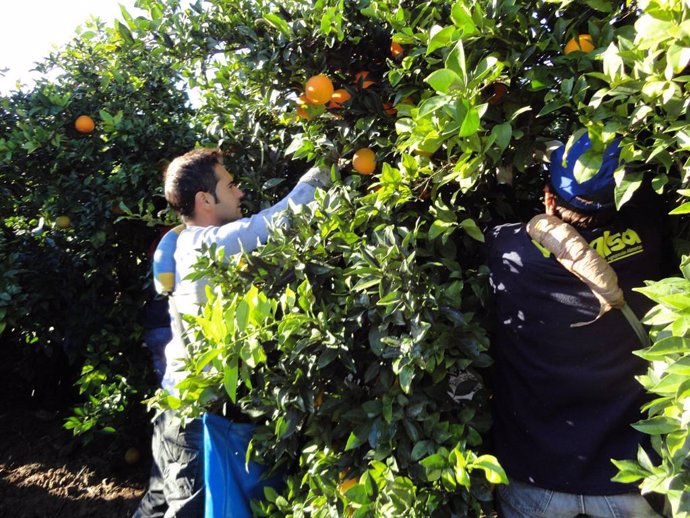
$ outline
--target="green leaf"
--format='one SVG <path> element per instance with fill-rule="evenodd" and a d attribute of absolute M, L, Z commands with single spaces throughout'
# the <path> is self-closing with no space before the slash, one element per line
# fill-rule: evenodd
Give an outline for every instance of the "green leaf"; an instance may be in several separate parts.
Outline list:
<path fill-rule="evenodd" d="M 667 62 L 672 74 L 680 74 L 687 66 L 690 61 L 690 48 L 681 46 L 675 43 L 670 45 L 667 54 Z"/>
<path fill-rule="evenodd" d="M 613 481 L 628 484 L 633 483 L 647 476 L 650 473 L 641 468 L 636 462 L 629 460 L 612 460 L 612 463 L 618 468 L 619 472 L 614 476 Z"/>
<path fill-rule="evenodd" d="M 667 295 L 660 297 L 660 302 L 667 307 L 671 309 L 683 311 L 690 309 L 690 295 L 683 293 L 675 293 Z"/>
<path fill-rule="evenodd" d="M 470 464 L 474 468 L 479 468 L 484 471 L 487 481 L 493 484 L 508 484 L 508 479 L 506 473 L 500 465 L 497 459 L 492 455 L 482 455 Z"/>
<path fill-rule="evenodd" d="M 617 209 L 620 209 L 626 202 L 630 200 L 634 193 L 642 184 L 645 175 L 641 172 L 626 173 L 624 168 L 620 168 L 613 174 L 616 179 L 616 186 L 614 196 Z"/>
<path fill-rule="evenodd" d="M 451 19 L 455 26 L 461 30 L 464 37 L 470 36 L 476 33 L 477 29 L 466 1 L 457 1 L 453 6 L 451 12 Z"/>
<path fill-rule="evenodd" d="M 412 366 L 406 365 L 401 370 L 399 374 L 400 386 L 404 393 L 409 394 L 412 381 L 414 377 L 414 370 Z"/>
<path fill-rule="evenodd" d="M 425 80 L 435 91 L 448 94 L 452 87 L 461 85 L 461 79 L 459 75 L 448 68 L 443 69 L 437 70 L 428 76 Z"/>
<path fill-rule="evenodd" d="M 115 27 L 118 33 L 127 43 L 132 44 L 134 43 L 134 39 L 129 29 L 123 24 L 119 20 L 115 20 Z"/>
<path fill-rule="evenodd" d="M 424 440 L 417 442 L 414 446 L 410 455 L 411 460 L 417 461 L 426 455 L 433 447 L 433 442 L 428 440 Z"/>
<path fill-rule="evenodd" d="M 650 347 L 636 354 L 648 360 L 664 359 L 668 355 L 673 354 L 690 352 L 690 338 L 670 336 L 655 343 Z"/>
<path fill-rule="evenodd" d="M 311 146 L 311 143 L 306 142 L 302 136 L 298 134 L 292 141 L 285 151 L 285 154 L 288 155 L 293 154 L 302 149 L 306 145 Z"/>
<path fill-rule="evenodd" d="M 476 134 L 480 126 L 480 118 L 479 113 L 475 107 L 471 106 L 466 99 L 459 99 L 458 104 L 463 106 L 464 110 L 458 109 L 457 112 L 459 115 L 461 111 L 464 111 L 464 115 L 460 121 L 460 128 L 458 134 L 461 137 L 468 137 Z"/>
<path fill-rule="evenodd" d="M 686 202 L 672 210 L 669 214 L 672 215 L 681 215 L 690 213 L 690 202 Z"/>
<path fill-rule="evenodd" d="M 288 23 L 276 14 L 272 13 L 267 13 L 262 16 L 269 25 L 277 29 L 284 35 L 289 38 L 292 34 L 291 28 Z"/>
<path fill-rule="evenodd" d="M 600 12 L 605 13 L 609 13 L 613 11 L 614 5 L 610 0 L 585 0 L 586 4 L 590 7 Z"/>
<path fill-rule="evenodd" d="M 230 399 L 234 403 L 236 404 L 238 380 L 238 362 L 236 358 L 230 358 L 224 370 L 223 385 Z"/>
<path fill-rule="evenodd" d="M 347 442 L 345 446 L 345 451 L 353 449 L 365 443 L 368 439 L 369 427 L 366 428 L 366 433 L 362 433 L 363 429 L 358 429 L 350 433 Z"/>
<path fill-rule="evenodd" d="M 455 72 L 460 79 L 460 86 L 464 88 L 467 84 L 467 72 L 465 55 L 462 40 L 459 40 L 453 49 L 449 54 L 445 62 L 445 67 Z"/>
<path fill-rule="evenodd" d="M 508 121 L 503 123 L 493 126 L 491 134 L 495 136 L 495 142 L 501 151 L 505 150 L 509 144 L 512 136 L 512 126 Z"/>
<path fill-rule="evenodd" d="M 389 305 L 397 303 L 400 299 L 400 294 L 396 289 L 383 297 L 378 301 L 378 305 L 383 305 L 381 306 Z"/>
<path fill-rule="evenodd" d="M 433 26 L 430 31 L 430 37 L 426 54 L 428 55 L 432 53 L 436 50 L 447 46 L 452 42 L 456 28 L 452 26 L 442 28 L 439 26 Z"/>
<path fill-rule="evenodd" d="M 241 332 L 245 331 L 249 322 L 250 310 L 249 305 L 245 299 L 241 299 L 238 303 L 235 309 L 235 320 L 237 325 L 237 329 Z"/>
<path fill-rule="evenodd" d="M 428 99 L 424 101 L 419 105 L 418 118 L 422 118 L 426 117 L 440 108 L 448 104 L 448 103 L 451 98 L 444 95 L 437 95 Z"/>
<path fill-rule="evenodd" d="M 583 183 L 592 178 L 600 169 L 603 161 L 603 157 L 601 152 L 591 148 L 578 157 L 578 158 L 574 166 L 574 177 L 578 183 Z"/>
<path fill-rule="evenodd" d="M 425 469 L 426 478 L 430 483 L 440 479 L 443 471 L 448 465 L 447 459 L 443 456 L 437 453 L 436 453 L 420 461 L 420 465 Z"/>
<path fill-rule="evenodd" d="M 670 433 L 680 428 L 680 424 L 677 420 L 664 416 L 656 416 L 651 418 L 637 422 L 632 425 L 637 430 L 650 435 L 658 435 Z"/>
<path fill-rule="evenodd" d="M 448 222 L 437 219 L 432 224 L 427 235 L 430 240 L 436 239 L 440 235 L 445 233 L 449 230 L 455 227 L 456 224 L 453 222 Z"/>
<path fill-rule="evenodd" d="M 482 232 L 477 225 L 474 220 L 468 218 L 460 222 L 460 227 L 471 237 L 476 240 L 480 242 L 484 242 L 484 236 Z"/>
<path fill-rule="evenodd" d="M 551 113 L 560 109 L 570 104 L 566 101 L 558 100 L 554 100 L 556 101 L 551 101 L 545 104 L 545 105 L 542 109 L 537 115 L 537 117 L 541 117 Z M 514 121 L 515 115 L 510 119 Z"/>

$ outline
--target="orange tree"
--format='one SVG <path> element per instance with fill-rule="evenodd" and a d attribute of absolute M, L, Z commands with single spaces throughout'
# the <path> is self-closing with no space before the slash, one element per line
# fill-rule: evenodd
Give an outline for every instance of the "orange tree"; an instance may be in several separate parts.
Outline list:
<path fill-rule="evenodd" d="M 476 513 L 488 499 L 487 482 L 502 482 L 502 473 L 482 445 L 480 433 L 486 430 L 485 393 L 479 370 L 489 362 L 483 321 L 484 273 L 477 255 L 481 223 L 533 212 L 542 168 L 535 160 L 545 140 L 587 129 L 598 148 L 620 134 L 626 162 L 645 161 L 658 191 L 676 192 L 685 183 L 685 69 L 687 62 L 684 7 L 657 2 L 629 6 L 606 1 L 537 3 L 357 2 L 206 2 L 180 12 L 175 5 L 149 1 L 140 4 L 166 16 L 152 27 L 183 64 L 191 84 L 200 89 L 211 135 L 229 149 L 242 148 L 233 165 L 253 185 L 277 195 L 300 172 L 299 161 L 346 165 L 356 148 L 374 148 L 380 165 L 371 181 L 341 167 L 342 184 L 321 197 L 315 207 L 296 212 L 292 230 L 276 232 L 268 246 L 245 258 L 226 261 L 211 249 L 200 270 L 215 277 L 219 287 L 198 323 L 202 348 L 192 359 L 180 400 L 161 394 L 158 401 L 191 416 L 227 399 L 264 421 L 254 445 L 260 456 L 283 464 L 292 472 L 284 495 L 270 494 L 258 513 L 281 515 L 389 514 L 402 512 L 420 516 Z M 666 329 L 659 318 L 657 339 L 679 338 L 652 354 L 665 359 L 673 376 L 657 370 L 645 382 L 664 396 L 649 408 L 652 418 L 636 425 L 652 433 L 664 461 L 656 467 L 644 458 L 621 463 L 624 480 L 644 479 L 646 489 L 667 493 L 679 514 L 685 511 L 687 438 L 683 384 L 684 327 Z M 325 73 L 338 88 L 345 88 L 352 99 L 330 109 L 297 101 L 308 78 Z M 641 182 L 641 172 L 618 173 L 617 202 L 622 205 Z M 680 305 L 679 281 L 656 297 L 672 295 L 670 304 Z M 584 179 L 598 167 L 592 159 L 578 172 Z M 496 184 L 513 182 L 512 193 Z"/>
<path fill-rule="evenodd" d="M 642 182 L 643 169 L 674 205 L 674 231 L 679 256 L 685 252 L 688 143 L 686 70 L 690 56 L 686 4 L 661 0 L 633 3 L 602 0 L 537 2 L 490 1 L 316 0 L 196 1 L 183 9 L 176 0 L 138 0 L 148 14 L 116 27 L 109 55 L 113 61 L 143 48 L 191 88 L 209 139 L 228 151 L 228 164 L 250 190 L 246 204 L 254 210 L 283 194 L 309 164 L 330 165 L 340 181 L 311 206 L 294 211 L 292 228 L 274 232 L 268 244 L 252 254 L 226 259 L 219 250 L 208 249 L 198 273 L 211 276 L 217 287 L 195 327 L 198 339 L 179 398 L 160 392 L 154 402 L 188 416 L 234 403 L 260 423 L 253 446 L 256 456 L 287 471 L 287 487 L 256 504 L 257 516 L 473 516 L 490 512 L 491 484 L 506 481 L 484 438 L 489 424 L 483 369 L 491 363 L 486 322 L 486 272 L 481 259 L 482 227 L 491 222 L 525 218 L 537 211 L 544 169 L 540 160 L 546 141 L 588 131 L 597 150 L 620 135 L 625 163 L 641 165 L 617 172 L 616 203 L 623 205 Z M 659 305 L 647 318 L 656 345 L 641 353 L 653 362 L 642 382 L 657 396 L 648 407 L 649 418 L 635 425 L 651 434 L 661 461 L 618 459 L 621 479 L 667 495 L 675 516 L 688 516 L 688 459 L 687 280 L 678 276 L 644 288 Z M 313 104 L 303 93 L 309 77 L 326 74 L 340 94 L 335 104 Z M 372 148 L 377 158 L 373 176 L 360 176 L 349 166 L 355 151 Z M 577 175 L 584 180 L 598 168 L 594 153 L 582 162 Z M 125 59 L 101 73 L 116 84 Z M 134 93 L 123 89 L 122 99 L 147 98 L 143 85 Z M 5 127 L 19 124 L 3 113 Z M 14 283 L 17 268 L 3 277 Z M 114 124 L 118 109 L 106 110 Z M 25 131 L 40 132 L 35 123 Z"/>
<path fill-rule="evenodd" d="M 489 426 L 482 370 L 490 364 L 486 323 L 486 273 L 481 261 L 482 225 L 527 216 L 538 211 L 545 141 L 589 132 L 596 150 L 621 135 L 624 162 L 641 164 L 659 193 L 687 195 L 687 66 L 689 57 L 686 6 L 659 0 L 632 4 L 602 0 L 537 2 L 467 2 L 382 0 L 246 1 L 195 3 L 183 11 L 175 2 L 140 1 L 140 5 L 164 17 L 151 27 L 173 52 L 191 85 L 198 89 L 210 137 L 235 153 L 229 162 L 234 171 L 269 198 L 282 194 L 308 162 L 330 166 L 342 181 L 309 207 L 294 211 L 292 229 L 275 231 L 266 247 L 240 258 L 226 258 L 212 247 L 199 266 L 217 285 L 203 314 L 195 321 L 199 346 L 188 364 L 191 374 L 180 386 L 179 399 L 161 392 L 154 402 L 191 416 L 231 402 L 261 423 L 252 447 L 257 456 L 288 471 L 287 488 L 280 494 L 269 491 L 255 513 L 270 516 L 468 516 L 490 511 L 490 484 L 506 481 L 482 436 Z M 661 396 L 648 408 L 651 418 L 635 425 L 652 434 L 663 461 L 656 465 L 646 458 L 620 461 L 622 481 L 642 480 L 644 489 L 667 494 L 678 517 L 688 511 L 687 355 L 686 326 L 668 326 L 685 307 L 684 280 L 647 291 L 665 307 L 648 321 L 659 326 L 653 337 L 664 344 L 647 355 L 656 362 L 645 384 Z M 350 99 L 330 105 L 314 104 L 302 93 L 309 77 L 326 74 L 337 90 L 346 89 Z M 617 206 L 624 204 L 643 181 L 640 167 L 617 171 Z M 360 147 L 375 150 L 377 163 L 373 176 L 358 176 L 349 161 Z M 581 163 L 577 176 L 585 180 L 599 168 L 594 153 Z M 679 254 L 683 252 L 686 226 L 674 219 Z"/>
<path fill-rule="evenodd" d="M 78 433 L 109 429 L 120 421 L 133 393 L 147 391 L 150 361 L 142 348 L 142 318 L 150 261 L 147 251 L 160 230 L 154 227 L 161 221 L 158 211 L 166 206 L 160 192 L 162 160 L 195 144 L 190 112 L 169 59 L 152 49 L 146 40 L 134 41 L 124 24 L 112 30 L 94 22 L 71 43 L 39 65 L 46 77 L 33 86 L 12 92 L 0 99 L 0 188 L 2 192 L 0 234 L 0 327 L 7 348 L 22 341 L 30 345 L 21 349 L 25 361 L 19 368 L 38 395 L 53 392 L 77 382 L 82 397 L 67 425 Z"/>

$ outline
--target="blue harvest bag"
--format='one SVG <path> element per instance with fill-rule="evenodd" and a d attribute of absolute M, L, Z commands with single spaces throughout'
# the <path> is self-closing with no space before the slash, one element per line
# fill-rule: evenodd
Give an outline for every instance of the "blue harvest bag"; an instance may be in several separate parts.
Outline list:
<path fill-rule="evenodd" d="M 263 487 L 270 486 L 276 488 L 282 484 L 282 476 L 276 476 L 263 480 L 262 475 L 267 471 L 267 467 L 251 461 L 247 466 L 245 460 L 247 449 L 255 428 L 253 424 L 235 423 L 221 416 L 206 413 L 203 417 L 204 447 L 205 504 L 205 518 L 252 518 L 250 500 L 263 498 Z"/>

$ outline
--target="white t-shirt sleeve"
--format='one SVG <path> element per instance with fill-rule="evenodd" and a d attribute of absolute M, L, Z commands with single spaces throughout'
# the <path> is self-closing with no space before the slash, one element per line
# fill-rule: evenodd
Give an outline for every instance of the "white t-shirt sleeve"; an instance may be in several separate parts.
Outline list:
<path fill-rule="evenodd" d="M 201 242 L 209 245 L 214 243 L 225 248 L 226 256 L 238 253 L 243 249 L 249 251 L 266 242 L 269 232 L 269 223 L 280 224 L 284 223 L 284 218 L 273 221 L 276 214 L 285 210 L 290 202 L 298 205 L 310 202 L 314 199 L 315 188 L 306 183 L 299 183 L 286 197 L 271 207 L 251 216 L 217 227 L 205 227 L 201 233 Z"/>

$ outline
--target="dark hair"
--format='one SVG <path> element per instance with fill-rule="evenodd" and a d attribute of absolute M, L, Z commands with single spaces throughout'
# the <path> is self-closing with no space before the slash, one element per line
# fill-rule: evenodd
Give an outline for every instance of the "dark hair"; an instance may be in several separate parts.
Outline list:
<path fill-rule="evenodd" d="M 212 194 L 217 201 L 215 189 L 218 181 L 214 171 L 215 165 L 222 165 L 223 159 L 222 152 L 218 149 L 198 148 L 174 159 L 167 168 L 165 175 L 165 197 L 171 207 L 183 217 L 193 217 L 194 213 L 195 197 L 197 192 L 207 192 Z"/>
<path fill-rule="evenodd" d="M 596 228 L 607 225 L 613 220 L 616 214 L 615 206 L 597 210 L 587 211 L 583 211 L 574 207 L 569 204 L 556 194 L 554 188 L 549 185 L 549 191 L 553 194 L 555 202 L 555 211 L 557 216 L 563 221 L 575 227 L 586 229 L 592 228 Z M 594 203 L 582 197 L 577 197 L 582 204 Z"/>

